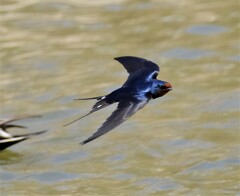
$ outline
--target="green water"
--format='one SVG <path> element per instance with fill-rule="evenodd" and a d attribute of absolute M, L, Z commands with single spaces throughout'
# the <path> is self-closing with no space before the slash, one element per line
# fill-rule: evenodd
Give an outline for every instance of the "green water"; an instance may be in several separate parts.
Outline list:
<path fill-rule="evenodd" d="M 239 2 L 231 0 L 227 1 L 219 0 L 186 0 L 182 1 L 172 0 L 147 1 L 125 0 L 112 1 L 108 0 L 53 1 L 21 0 L 10 1 L 4 0 L 1 3 L 1 52 L 0 84 L 1 100 L 1 117 L 8 117 L 26 114 L 42 114 L 42 119 L 25 120 L 18 123 L 28 126 L 28 132 L 49 129 L 47 133 L 16 145 L 0 153 L 1 195 L 72 195 L 101 196 L 114 195 L 127 196 L 164 195 L 205 196 L 240 195 L 239 145 L 240 139 L 239 130 L 240 88 L 239 73 L 240 49 L 238 24 L 239 20 Z M 175 89 L 160 99 L 156 99 L 118 128 L 95 141 L 82 147 L 78 143 L 91 135 L 111 112 L 114 107 L 100 111 L 68 127 L 62 126 L 88 111 L 94 102 L 73 101 L 74 98 L 104 95 L 121 86 L 127 77 L 126 70 L 112 58 L 125 55 L 131 55 L 151 59 L 161 67 L 161 72 L 158 78 L 170 82 Z M 17 129 L 10 132 L 19 132 Z"/>

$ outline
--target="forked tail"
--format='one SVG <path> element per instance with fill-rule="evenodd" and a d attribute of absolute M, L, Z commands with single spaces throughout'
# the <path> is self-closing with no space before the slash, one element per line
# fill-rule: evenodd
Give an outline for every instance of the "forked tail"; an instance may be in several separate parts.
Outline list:
<path fill-rule="evenodd" d="M 69 125 L 87 116 L 96 111 L 91 110 L 90 112 L 78 118 L 73 121 L 71 121 L 71 122 L 64 125 L 63 124 L 64 127 Z"/>
<path fill-rule="evenodd" d="M 103 99 L 105 96 L 98 96 L 98 97 L 84 98 L 78 98 L 73 100 L 90 100 L 94 99 L 99 100 Z"/>
<path fill-rule="evenodd" d="M 71 122 L 64 125 L 62 126 L 67 126 L 87 116 L 95 112 L 112 104 L 114 102 L 109 103 L 111 102 L 107 102 L 105 98 L 107 97 L 105 96 L 97 96 L 99 97 L 86 98 L 74 99 L 77 100 L 89 100 L 94 99 L 99 100 L 94 105 L 91 110 L 91 111 L 84 115 L 78 118 Z"/>

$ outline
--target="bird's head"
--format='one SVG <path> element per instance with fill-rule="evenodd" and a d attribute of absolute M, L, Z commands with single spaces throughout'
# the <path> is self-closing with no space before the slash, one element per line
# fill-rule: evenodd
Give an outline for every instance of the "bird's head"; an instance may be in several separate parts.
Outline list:
<path fill-rule="evenodd" d="M 154 99 L 160 97 L 161 97 L 167 93 L 172 90 L 172 85 L 169 83 L 164 81 L 158 80 L 156 80 L 153 84 L 151 90 L 152 98 Z"/>

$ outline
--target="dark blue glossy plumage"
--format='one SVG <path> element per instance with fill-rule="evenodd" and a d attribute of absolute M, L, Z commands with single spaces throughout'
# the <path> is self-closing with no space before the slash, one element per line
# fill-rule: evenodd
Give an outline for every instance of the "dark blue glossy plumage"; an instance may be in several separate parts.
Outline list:
<path fill-rule="evenodd" d="M 145 59 L 137 57 L 127 56 L 114 58 L 122 64 L 129 74 L 127 81 L 124 83 L 122 87 L 116 90 L 105 96 L 94 97 L 92 98 L 78 99 L 83 100 L 96 99 L 97 101 L 89 113 L 79 118 L 72 122 L 67 124 L 68 125 L 90 114 L 108 106 L 114 103 L 118 102 L 117 109 L 113 112 L 96 132 L 91 136 L 87 139 L 80 143 L 85 144 L 91 141 L 108 132 L 116 127 L 125 121 L 131 116 L 146 105 L 150 100 L 160 97 L 164 95 L 172 89 L 171 84 L 164 81 L 158 80 L 156 78 L 160 70 L 157 64 Z"/>

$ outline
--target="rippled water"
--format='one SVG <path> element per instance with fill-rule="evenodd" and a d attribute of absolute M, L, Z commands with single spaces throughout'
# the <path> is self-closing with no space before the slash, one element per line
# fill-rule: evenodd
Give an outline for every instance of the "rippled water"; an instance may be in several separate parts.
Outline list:
<path fill-rule="evenodd" d="M 18 123 L 28 126 L 30 131 L 38 131 L 48 129 L 48 133 L 18 144 L 0 153 L 1 177 L 1 195 L 141 195 L 219 195 L 240 195 L 239 179 L 239 144 L 240 140 L 239 131 L 240 124 L 239 63 L 240 55 L 239 30 L 237 25 L 239 21 L 238 2 L 233 0 L 227 1 L 180 1 L 172 0 L 150 1 L 104 0 L 82 1 L 54 1 L 20 0 L 10 1 L 3 0 L 1 4 L 1 84 L 1 116 L 7 117 L 25 114 L 43 114 L 41 119 L 25 120 Z M 133 55 L 150 59 L 159 64 L 161 68 L 160 79 L 168 81 L 173 85 L 174 90 L 162 98 L 153 101 L 128 121 L 108 134 L 85 146 L 80 146 L 79 142 L 91 135 L 115 107 L 98 112 L 68 127 L 63 127 L 64 124 L 87 112 L 92 107 L 93 101 L 86 102 L 73 101 L 74 98 L 94 96 L 106 94 L 119 87 L 126 80 L 127 74 L 121 65 L 113 60 L 114 56 Z"/>

